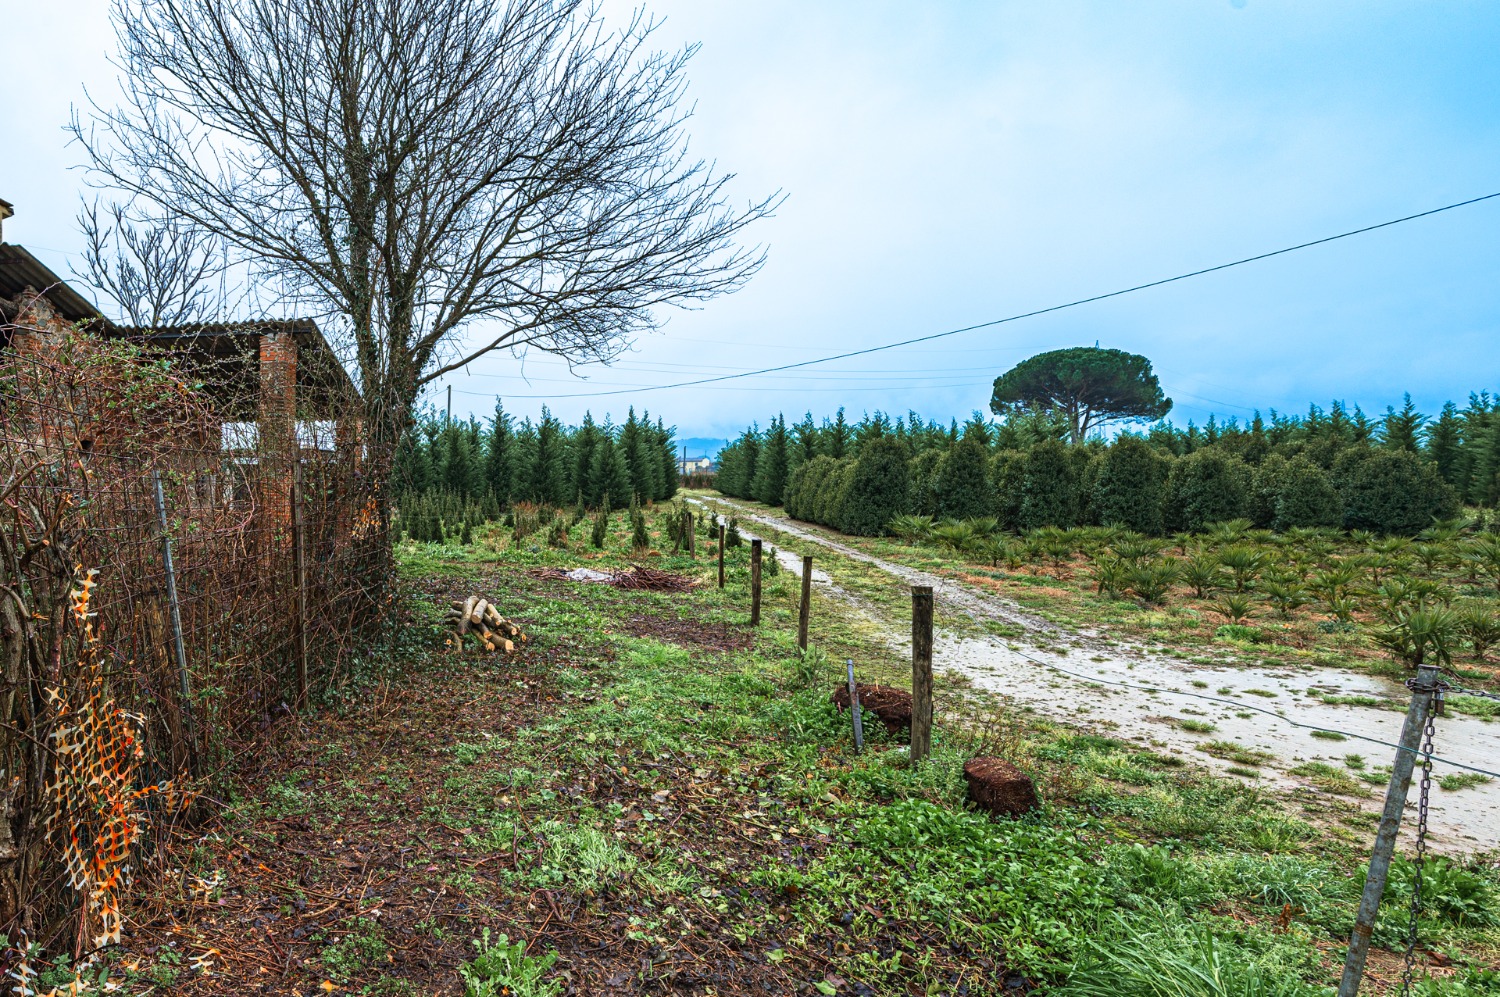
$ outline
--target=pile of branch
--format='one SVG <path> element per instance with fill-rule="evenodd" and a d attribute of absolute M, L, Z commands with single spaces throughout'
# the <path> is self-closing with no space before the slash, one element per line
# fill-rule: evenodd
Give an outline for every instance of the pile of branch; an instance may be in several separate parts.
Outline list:
<path fill-rule="evenodd" d="M 470 596 L 466 600 L 453 602 L 447 618 L 454 626 L 453 646 L 461 651 L 466 634 L 475 637 L 486 651 L 513 652 L 517 644 L 526 642 L 530 639 L 517 624 L 500 616 L 492 604 L 481 596 Z"/>
<path fill-rule="evenodd" d="M 533 572 L 535 577 L 580 582 L 596 582 L 607 583 L 621 589 L 679 592 L 691 589 L 695 584 L 692 579 L 665 571 L 643 566 L 633 566 L 625 571 L 602 571 L 590 568 L 576 568 L 570 571 L 559 568 L 541 568 Z"/>
<path fill-rule="evenodd" d="M 692 588 L 694 583 L 690 578 L 643 566 L 632 566 L 628 571 L 615 573 L 612 584 L 622 589 L 680 592 Z"/>

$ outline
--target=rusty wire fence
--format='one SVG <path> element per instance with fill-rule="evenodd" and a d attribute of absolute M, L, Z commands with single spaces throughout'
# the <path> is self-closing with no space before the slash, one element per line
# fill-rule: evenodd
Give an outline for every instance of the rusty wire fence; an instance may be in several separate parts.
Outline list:
<path fill-rule="evenodd" d="M 244 356 L 225 359 L 73 336 L 47 348 L 0 352 L 0 799 L 0 933 L 79 957 L 117 939 L 119 896 L 167 824 L 183 819 L 195 794 L 210 792 L 232 759 L 254 748 L 279 718 L 337 679 L 377 616 L 385 597 L 382 518 L 363 484 L 356 398 L 324 405 L 307 420 L 294 406 L 268 409 L 265 367 Z"/>

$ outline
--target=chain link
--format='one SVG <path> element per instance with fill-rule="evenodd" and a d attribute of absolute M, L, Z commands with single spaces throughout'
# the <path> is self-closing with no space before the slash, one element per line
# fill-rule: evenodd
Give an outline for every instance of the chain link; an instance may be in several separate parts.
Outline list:
<path fill-rule="evenodd" d="M 1421 749 L 1422 767 L 1419 793 L 1416 843 L 1413 867 L 1412 895 L 1400 995 L 1406 997 L 1410 994 L 1415 970 L 1415 955 L 1418 938 L 1418 926 L 1427 844 L 1428 823 L 1435 734 L 1435 719 L 1442 711 L 1444 693 L 1450 688 L 1439 679 L 1431 690 L 1424 732 L 1424 742 Z M 1415 679 L 1407 685 L 1416 690 Z"/>
<path fill-rule="evenodd" d="M 1468 688 L 1457 684 L 1446 683 L 1444 688 L 1458 694 L 1500 701 L 1500 693 Z M 1455 679 L 1460 677 L 1458 673 L 1445 667 L 1442 671 Z"/>
<path fill-rule="evenodd" d="M 1471 689 L 1460 686 L 1451 686 L 1452 691 L 1458 694 L 1500 701 L 1500 694 L 1487 691 Z"/>

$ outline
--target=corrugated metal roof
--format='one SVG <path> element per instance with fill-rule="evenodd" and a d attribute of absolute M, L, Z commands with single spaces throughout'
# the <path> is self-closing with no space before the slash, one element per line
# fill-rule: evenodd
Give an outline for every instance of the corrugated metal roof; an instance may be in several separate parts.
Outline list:
<path fill-rule="evenodd" d="M 357 398 L 360 393 L 317 325 L 312 319 L 268 320 L 153 328 L 115 325 L 22 246 L 0 243 L 0 298 L 14 299 L 29 287 L 44 293 L 61 317 L 70 322 L 91 322 L 95 333 L 159 348 L 178 350 L 201 361 L 239 361 L 242 366 L 254 356 L 247 351 L 248 342 L 268 333 L 291 333 L 298 345 L 297 381 L 300 388 L 310 389 L 316 399 L 326 403 Z M 257 379 L 254 362 L 238 375 L 243 379 Z M 9 329 L 0 329 L 0 350 L 9 346 Z"/>
<path fill-rule="evenodd" d="M 60 315 L 68 321 L 73 322 L 102 319 L 99 310 L 21 246 L 0 242 L 0 297 L 13 299 L 30 287 L 43 293 Z"/>
<path fill-rule="evenodd" d="M 249 363 L 255 355 L 249 352 L 261 336 L 270 333 L 291 333 L 298 345 L 297 382 L 299 389 L 309 389 L 317 399 L 330 403 L 358 398 L 359 392 L 345 368 L 338 360 L 316 322 L 310 319 L 235 322 L 161 328 L 109 326 L 102 333 L 108 338 L 120 338 L 147 346 L 178 350 L 210 360 Z M 258 377 L 252 367 L 243 376 Z"/>

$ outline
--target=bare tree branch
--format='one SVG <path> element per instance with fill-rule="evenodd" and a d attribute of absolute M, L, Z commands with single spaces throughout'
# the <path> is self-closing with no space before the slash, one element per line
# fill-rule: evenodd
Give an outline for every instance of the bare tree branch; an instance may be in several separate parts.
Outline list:
<path fill-rule="evenodd" d="M 418 387 L 502 346 L 538 348 L 576 362 L 610 360 L 638 333 L 657 327 L 662 306 L 689 306 L 743 286 L 764 263 L 764 250 L 738 245 L 743 229 L 776 208 L 780 194 L 731 209 L 727 175 L 687 152 L 684 68 L 694 49 L 665 54 L 648 47 L 656 24 L 639 12 L 620 28 L 607 27 L 597 8 L 573 0 L 113 0 L 124 103 L 75 116 L 71 129 L 91 160 L 95 179 L 218 235 L 321 317 L 357 366 L 374 443 L 391 447 L 408 425 Z M 497 327 L 475 349 L 460 349 L 464 328 L 481 319 Z"/>
<path fill-rule="evenodd" d="M 98 200 L 81 206 L 77 221 L 85 238 L 83 270 L 74 269 L 74 276 L 112 304 L 117 317 L 130 325 L 148 327 L 195 324 L 226 317 L 229 295 L 227 283 L 228 259 L 222 242 L 208 232 L 180 220 L 133 217 L 125 206 L 115 202 L 102 207 Z"/>

